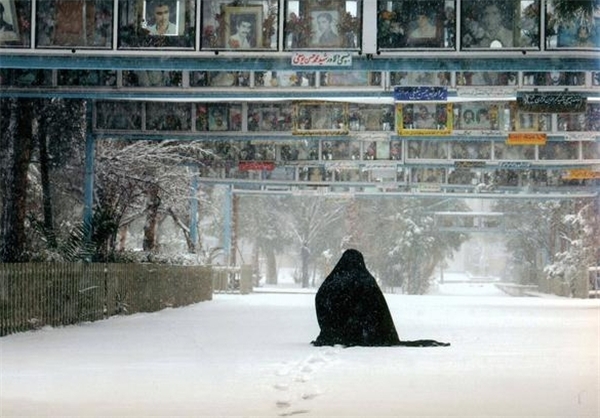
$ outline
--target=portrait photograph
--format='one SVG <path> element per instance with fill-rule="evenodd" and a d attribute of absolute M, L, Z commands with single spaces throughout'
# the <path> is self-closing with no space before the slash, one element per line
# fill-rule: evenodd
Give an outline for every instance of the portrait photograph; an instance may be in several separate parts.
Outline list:
<path fill-rule="evenodd" d="M 311 30 L 312 36 L 310 44 L 311 47 L 328 48 L 337 48 L 342 46 L 342 37 L 338 32 L 338 28 L 340 16 L 339 10 L 335 9 L 320 9 L 318 10 L 311 10 L 310 14 L 311 20 Z"/>
<path fill-rule="evenodd" d="M 146 0 L 144 3 L 144 13 L 146 25 L 146 29 L 151 36 L 178 36 L 182 34 L 180 30 L 181 26 L 180 23 L 185 19 L 180 19 L 180 15 L 184 13 L 181 0 L 168 0 L 164 1 L 158 0 Z"/>
<path fill-rule="evenodd" d="M 474 0 L 464 0 L 461 5 L 461 20 L 462 48 L 513 48 L 517 46 L 528 46 L 526 45 L 520 45 L 519 32 L 515 30 L 515 18 L 516 14 L 514 2 L 501 2 Z"/>
<path fill-rule="evenodd" d="M 209 108 L 208 127 L 209 131 L 228 131 L 228 108 L 225 106 L 210 106 Z"/>
<path fill-rule="evenodd" d="M 0 45 L 14 43 L 19 41 L 18 24 L 16 17 L 17 16 L 15 8 L 14 1 L 0 0 Z"/>
<path fill-rule="evenodd" d="M 226 28 L 225 29 L 225 48 L 230 49 L 250 49 L 262 47 L 262 6 L 256 6 L 241 7 L 233 6 L 227 6 L 224 8 Z"/>
<path fill-rule="evenodd" d="M 305 102 L 296 104 L 296 120 L 294 134 L 340 134 L 347 133 L 348 129 L 347 118 L 347 105 L 342 103 L 321 103 Z"/>
<path fill-rule="evenodd" d="M 443 2 L 428 3 L 430 2 L 416 2 L 417 6 L 408 9 L 408 21 L 406 29 L 406 46 L 410 48 L 412 47 L 417 48 L 427 47 L 431 48 L 442 47 L 444 46 L 443 32 L 444 18 Z"/>
<path fill-rule="evenodd" d="M 398 135 L 447 135 L 451 133 L 452 129 L 452 104 L 442 103 L 422 103 L 408 104 L 398 104 L 396 108 L 397 118 L 402 123 L 398 123 Z"/>
<path fill-rule="evenodd" d="M 455 113 L 454 128 L 461 130 L 486 130 L 497 129 L 497 121 L 492 122 L 497 118 L 497 107 L 484 103 L 471 103 L 467 105 L 463 104 L 455 105 Z"/>

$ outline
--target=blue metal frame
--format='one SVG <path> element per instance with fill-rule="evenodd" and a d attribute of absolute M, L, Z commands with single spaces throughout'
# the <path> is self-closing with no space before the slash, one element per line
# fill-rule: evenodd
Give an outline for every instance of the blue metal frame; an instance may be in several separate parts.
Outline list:
<path fill-rule="evenodd" d="M 312 66 L 298 66 L 292 64 L 292 53 L 275 53 L 270 57 L 268 52 L 259 55 L 231 53 L 225 56 L 212 53 L 182 52 L 157 51 L 157 53 L 143 55 L 113 51 L 100 55 L 93 55 L 88 51 L 70 53 L 66 51 L 61 54 L 49 54 L 45 51 L 38 50 L 33 53 L 25 53 L 2 51 L 0 62 L 0 68 L 61 69 L 164 70 L 227 71 L 235 70 L 240 71 L 429 71 L 600 71 L 600 60 L 597 53 L 587 52 L 569 55 L 561 52 L 524 52 L 516 57 L 514 52 L 508 54 L 499 52 L 494 55 L 462 52 L 460 56 L 425 52 L 410 55 L 394 56 L 384 53 L 380 55 L 354 55 L 350 66 L 342 67 Z"/>

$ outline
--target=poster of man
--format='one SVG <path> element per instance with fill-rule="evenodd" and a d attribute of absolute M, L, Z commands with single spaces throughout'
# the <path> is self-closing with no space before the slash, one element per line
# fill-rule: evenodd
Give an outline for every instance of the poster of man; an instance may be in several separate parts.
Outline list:
<path fill-rule="evenodd" d="M 341 38 L 338 32 L 337 28 L 339 20 L 339 12 L 336 10 L 320 10 L 311 12 L 312 24 L 312 30 L 313 36 L 311 40 L 311 46 L 320 47 L 341 47 Z"/>
<path fill-rule="evenodd" d="M 179 1 L 168 1 L 156 0 L 146 2 L 146 13 L 148 25 L 147 29 L 150 35 L 159 36 L 178 36 L 178 19 Z"/>
<path fill-rule="evenodd" d="M 231 6 L 225 8 L 226 35 L 226 47 L 233 49 L 250 49 L 260 47 L 262 43 L 262 8 L 254 6 L 244 7 Z"/>

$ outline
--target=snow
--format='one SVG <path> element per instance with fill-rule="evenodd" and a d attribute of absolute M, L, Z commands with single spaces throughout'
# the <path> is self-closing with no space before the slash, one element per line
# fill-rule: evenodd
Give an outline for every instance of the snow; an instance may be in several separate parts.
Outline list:
<path fill-rule="evenodd" d="M 599 301 L 556 298 L 512 298 L 501 293 L 490 284 L 448 283 L 440 285 L 432 296 L 385 295 L 402 339 L 432 338 L 453 343 L 449 348 L 371 348 L 313 347 L 309 343 L 319 333 L 314 310 L 314 294 L 274 291 L 247 295 L 216 294 L 213 301 L 154 313 L 117 317 L 97 322 L 1 337 L 0 416 L 146 417 L 287 416 L 316 417 L 348 416 L 365 417 L 598 417 L 600 412 L 600 310 Z"/>

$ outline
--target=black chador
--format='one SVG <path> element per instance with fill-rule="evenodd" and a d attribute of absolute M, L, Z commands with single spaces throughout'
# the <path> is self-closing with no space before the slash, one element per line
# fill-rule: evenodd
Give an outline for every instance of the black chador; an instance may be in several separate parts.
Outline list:
<path fill-rule="evenodd" d="M 358 250 L 350 249 L 345 251 L 335 267 L 319 288 L 315 301 L 317 318 L 321 331 L 316 340 L 311 343 L 317 346 L 339 345 L 350 346 L 413 346 L 417 347 L 438 346 L 447 346 L 451 344 L 431 340 L 401 341 L 396 331 L 392 317 L 383 294 L 374 278 L 367 269 L 362 255 Z"/>

